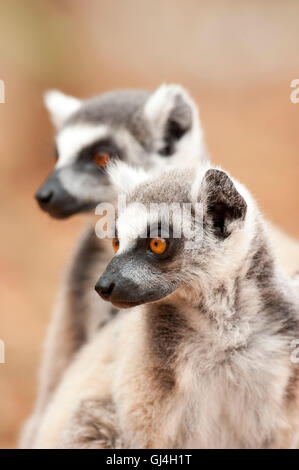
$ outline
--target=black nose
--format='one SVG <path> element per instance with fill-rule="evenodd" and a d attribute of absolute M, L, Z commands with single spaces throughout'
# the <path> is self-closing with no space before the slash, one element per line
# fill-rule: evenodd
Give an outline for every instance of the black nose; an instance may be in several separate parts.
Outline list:
<path fill-rule="evenodd" d="M 35 195 L 36 200 L 37 200 L 40 205 L 45 206 L 49 204 L 54 194 L 52 190 L 44 188 L 44 189 L 39 190 Z"/>
<path fill-rule="evenodd" d="M 98 294 L 103 298 L 106 300 L 109 298 L 115 286 L 115 283 L 111 282 L 108 280 L 105 281 L 105 279 L 100 279 L 95 286 L 95 289 Z"/>

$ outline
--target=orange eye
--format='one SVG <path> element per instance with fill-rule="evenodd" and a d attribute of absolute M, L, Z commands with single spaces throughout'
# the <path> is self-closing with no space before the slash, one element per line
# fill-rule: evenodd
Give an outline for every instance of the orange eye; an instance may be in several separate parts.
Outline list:
<path fill-rule="evenodd" d="M 117 252 L 119 248 L 119 240 L 118 238 L 114 238 L 112 242 L 113 248 L 115 253 L 116 252 Z"/>
<path fill-rule="evenodd" d="M 93 156 L 93 160 L 95 164 L 99 167 L 103 167 L 106 166 L 110 159 L 110 156 L 106 153 L 102 152 L 98 152 Z"/>
<path fill-rule="evenodd" d="M 161 238 L 152 238 L 150 241 L 150 248 L 152 252 L 156 254 L 160 254 L 164 253 L 167 247 L 167 243 L 165 239 Z"/>

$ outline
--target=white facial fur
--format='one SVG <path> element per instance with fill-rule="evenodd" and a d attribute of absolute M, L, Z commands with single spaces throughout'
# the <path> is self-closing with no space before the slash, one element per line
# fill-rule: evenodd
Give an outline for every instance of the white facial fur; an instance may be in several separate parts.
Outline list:
<path fill-rule="evenodd" d="M 149 172 L 147 173 L 141 168 L 136 168 L 129 166 L 123 162 L 119 161 L 117 162 L 111 163 L 107 166 L 107 170 L 109 178 L 112 183 L 118 192 L 127 194 L 140 184 L 144 182 L 150 178 Z"/>
<path fill-rule="evenodd" d="M 144 206 L 142 206 L 137 203 L 132 203 L 134 204 L 129 205 L 119 217 L 117 221 L 118 236 L 120 241 L 119 249 L 116 255 L 119 255 L 125 252 L 130 250 L 134 245 L 138 237 L 142 236 L 147 226 L 147 222 L 148 220 L 146 212 L 144 210 Z"/>
<path fill-rule="evenodd" d="M 65 190 L 74 197 L 80 198 L 81 201 L 88 202 L 97 202 L 100 200 L 109 201 L 113 198 L 114 194 L 114 189 L 110 186 L 99 184 L 98 185 L 96 181 L 91 175 L 84 173 L 80 174 L 80 178 L 78 175 L 71 166 L 64 168 L 63 172 L 59 173 L 57 176 Z"/>
<path fill-rule="evenodd" d="M 168 238 L 169 236 L 167 222 L 171 215 L 172 226 L 175 233 L 184 235 L 183 227 L 187 227 L 191 219 L 191 215 L 187 211 L 181 215 L 181 207 L 175 207 L 173 211 L 171 206 L 160 204 L 150 204 L 149 208 L 137 202 L 129 204 L 123 212 L 119 216 L 117 222 L 117 226 L 119 242 L 119 249 L 116 254 L 116 256 L 126 252 L 132 249 L 138 238 L 147 238 L 147 228 L 149 227 L 154 230 L 154 234 L 149 236 L 155 236 L 156 222 L 158 221 L 162 221 L 161 236 Z M 165 235 L 163 235 L 163 221 L 165 221 Z"/>
<path fill-rule="evenodd" d="M 57 136 L 56 141 L 59 159 L 56 165 L 56 169 L 64 169 L 58 176 L 64 188 L 72 195 L 86 201 L 97 201 L 102 200 L 109 201 L 114 193 L 114 189 L 110 187 L 101 185 L 90 175 L 83 172 L 79 174 L 75 174 L 72 165 L 76 160 L 81 150 L 89 146 L 99 140 L 109 136 L 111 130 L 108 126 L 102 125 L 81 125 L 68 126 L 60 131 Z M 116 143 L 121 147 L 127 149 L 127 153 L 132 163 L 139 164 L 147 159 L 143 156 L 143 151 L 139 145 L 126 129 L 118 129 L 113 133 L 113 137 Z M 122 174 L 120 178 L 124 184 L 127 180 L 126 175 Z M 143 171 L 142 169 L 135 170 L 141 175 Z M 116 160 L 118 155 L 115 155 Z"/>
<path fill-rule="evenodd" d="M 61 131 L 57 136 L 56 141 L 59 158 L 56 167 L 58 169 L 71 164 L 75 161 L 80 151 L 98 140 L 107 136 L 108 130 L 107 126 L 101 125 L 94 125 L 80 124 L 72 126 L 68 126 Z"/>

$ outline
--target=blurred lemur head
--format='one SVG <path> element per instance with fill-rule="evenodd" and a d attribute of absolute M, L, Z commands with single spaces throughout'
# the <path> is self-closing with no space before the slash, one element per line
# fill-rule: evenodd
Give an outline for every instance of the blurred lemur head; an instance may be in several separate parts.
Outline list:
<path fill-rule="evenodd" d="M 41 208 L 55 218 L 65 218 L 73 214 L 93 210 L 99 202 L 110 201 L 113 196 L 113 191 L 106 174 L 105 166 L 110 159 L 118 159 L 146 169 L 166 165 L 185 166 L 192 165 L 196 160 L 205 158 L 201 129 L 199 125 L 196 106 L 186 91 L 178 85 L 163 85 L 153 92 L 138 90 L 124 90 L 108 92 L 86 100 L 80 100 L 57 91 L 48 91 L 45 96 L 45 103 L 56 129 L 55 148 L 56 164 L 54 169 L 37 192 L 35 196 Z"/>
<path fill-rule="evenodd" d="M 116 253 L 96 285 L 96 289 L 100 296 L 121 309 L 160 300 L 176 292 L 189 297 L 207 287 L 209 280 L 215 282 L 232 276 L 242 266 L 254 235 L 255 221 L 255 204 L 245 188 L 222 170 L 203 165 L 195 172 L 191 169 L 168 169 L 156 176 L 132 169 L 121 162 L 108 170 L 118 190 L 127 192 L 127 204 L 118 215 L 116 223 L 116 237 L 113 242 Z M 121 179 L 125 174 L 125 184 Z"/>

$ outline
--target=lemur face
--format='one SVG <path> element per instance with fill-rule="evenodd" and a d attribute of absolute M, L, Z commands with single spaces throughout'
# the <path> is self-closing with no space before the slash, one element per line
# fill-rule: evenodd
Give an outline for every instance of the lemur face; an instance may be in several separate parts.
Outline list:
<path fill-rule="evenodd" d="M 160 300 L 181 288 L 188 293 L 193 283 L 198 283 L 200 278 L 205 276 L 209 278 L 222 270 L 226 263 L 235 263 L 245 250 L 246 240 L 245 222 L 247 210 L 247 204 L 228 175 L 221 170 L 204 168 L 194 177 L 193 170 L 172 170 L 161 173 L 158 179 L 144 175 L 144 183 L 137 184 L 141 174 L 132 175 L 132 185 L 138 184 L 136 189 L 129 193 L 127 206 L 117 219 L 117 236 L 114 240 L 115 255 L 96 285 L 96 290 L 103 299 L 111 301 L 117 308 L 125 308 Z M 125 169 L 112 170 L 112 178 L 119 183 L 118 171 L 122 174 Z M 186 226 L 193 227 L 192 233 L 185 230 Z"/>
<path fill-rule="evenodd" d="M 148 169 L 160 166 L 168 166 L 174 164 L 178 166 L 191 165 L 197 160 L 204 157 L 201 131 L 199 127 L 196 107 L 185 90 L 175 85 L 164 85 L 152 93 L 139 90 L 109 92 L 84 101 L 64 95 L 56 90 L 46 93 L 45 101 L 57 130 L 55 153 L 57 162 L 54 169 L 35 196 L 41 208 L 55 218 L 64 218 L 77 213 L 94 209 L 98 203 L 112 200 L 114 192 L 107 178 L 105 166 L 109 160 L 117 159 Z M 190 156 L 186 162 L 186 153 Z"/>

